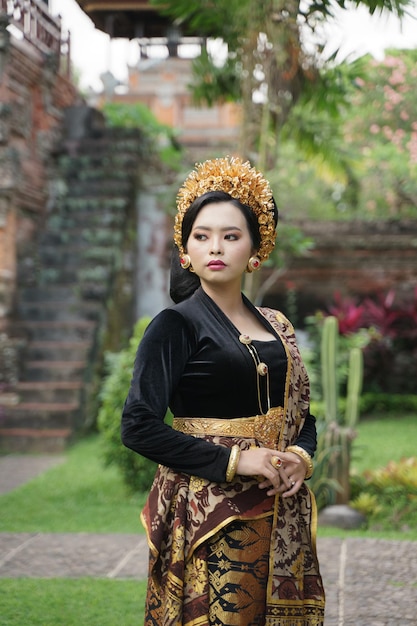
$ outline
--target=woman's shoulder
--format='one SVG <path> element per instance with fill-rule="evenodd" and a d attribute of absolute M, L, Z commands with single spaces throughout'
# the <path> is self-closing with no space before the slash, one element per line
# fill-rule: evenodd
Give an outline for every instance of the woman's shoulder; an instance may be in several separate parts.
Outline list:
<path fill-rule="evenodd" d="M 171 335 L 174 333 L 180 333 L 193 334 L 193 318 L 195 315 L 195 306 L 193 306 L 192 300 L 190 299 L 185 302 L 175 304 L 160 311 L 152 320 L 148 327 L 149 332 L 152 333 L 156 332 L 164 336 Z"/>
<path fill-rule="evenodd" d="M 153 327 L 170 328 L 174 327 L 178 328 L 186 325 L 186 319 L 181 310 L 177 308 L 178 304 L 164 309 L 157 313 L 150 323 L 148 327 Z"/>

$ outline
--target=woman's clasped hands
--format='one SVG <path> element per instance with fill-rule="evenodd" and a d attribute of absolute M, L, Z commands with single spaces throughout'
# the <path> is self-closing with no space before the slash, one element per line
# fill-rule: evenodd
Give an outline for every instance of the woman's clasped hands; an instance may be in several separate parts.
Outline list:
<path fill-rule="evenodd" d="M 292 452 L 283 452 L 274 450 L 267 448 L 252 448 L 241 452 L 237 469 L 237 473 L 241 475 L 258 476 L 260 481 L 259 488 L 263 489 L 267 489 L 267 495 L 270 496 L 280 494 L 284 497 L 289 497 L 295 495 L 303 483 L 307 472 L 307 468 L 302 458 Z"/>

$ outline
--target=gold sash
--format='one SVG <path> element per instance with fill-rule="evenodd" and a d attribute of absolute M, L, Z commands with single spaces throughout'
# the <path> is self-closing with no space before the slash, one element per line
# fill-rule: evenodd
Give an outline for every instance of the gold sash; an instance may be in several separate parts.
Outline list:
<path fill-rule="evenodd" d="M 275 407 L 268 410 L 266 414 L 252 417 L 224 419 L 222 418 L 199 418 L 193 417 L 189 418 L 177 417 L 173 418 L 173 428 L 184 433 L 193 435 L 230 437 L 251 438 L 257 439 L 261 444 L 267 447 L 276 448 L 281 431 L 284 417 L 284 411 L 283 407 Z"/>

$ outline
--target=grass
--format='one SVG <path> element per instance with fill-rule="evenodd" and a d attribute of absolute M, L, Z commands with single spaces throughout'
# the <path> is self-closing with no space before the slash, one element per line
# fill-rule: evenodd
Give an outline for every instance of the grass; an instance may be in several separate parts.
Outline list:
<path fill-rule="evenodd" d="M 26 579 L 0 579 L 1 611 L 1 626 L 85 626 L 113 626 L 118 623 L 127 626 L 136 626 L 144 622 L 143 609 L 146 590 L 146 581 L 119 581 L 84 578 L 80 579 Z"/>
<path fill-rule="evenodd" d="M 103 467 L 102 455 L 99 437 L 95 436 L 80 442 L 71 449 L 64 463 L 51 469 L 28 483 L 0 497 L 0 532 L 83 532 L 106 533 L 140 533 L 144 530 L 138 517 L 146 496 L 142 494 L 129 495 L 116 468 Z"/>
<path fill-rule="evenodd" d="M 354 441 L 352 465 L 352 469 L 358 473 L 386 466 L 389 461 L 398 461 L 402 458 L 416 457 L 417 427 L 417 416 L 411 414 L 396 418 L 391 415 L 385 415 L 361 419 L 357 429 L 358 435 Z"/>

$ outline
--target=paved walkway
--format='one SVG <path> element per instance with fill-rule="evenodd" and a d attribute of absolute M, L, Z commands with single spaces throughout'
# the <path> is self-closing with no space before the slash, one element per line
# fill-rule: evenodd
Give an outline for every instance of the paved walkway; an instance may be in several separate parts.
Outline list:
<path fill-rule="evenodd" d="M 409 626 L 417 624 L 417 542 L 345 538 L 318 538 L 318 551 L 327 597 L 325 626 Z M 147 550 L 145 537 L 141 535 L 70 533 L 59 534 L 41 533 L 0 533 L 0 578 L 17 577 L 49 578 L 54 577 L 74 578 L 88 576 L 117 579 L 141 579 L 146 577 L 147 565 Z M 7 492 L 7 474 L 14 489 L 19 482 L 16 470 L 12 476 L 9 472 L 16 457 L 0 457 L 0 491 Z M 42 464 L 38 456 L 36 468 L 32 465 L 32 476 L 50 466 L 54 459 L 45 458 Z M 23 470 L 23 465 L 30 463 L 24 457 L 19 461 L 21 481 L 27 480 L 30 475 L 29 469 Z"/>

